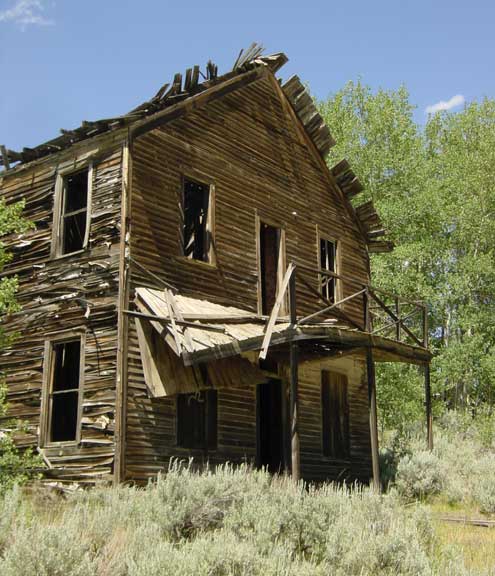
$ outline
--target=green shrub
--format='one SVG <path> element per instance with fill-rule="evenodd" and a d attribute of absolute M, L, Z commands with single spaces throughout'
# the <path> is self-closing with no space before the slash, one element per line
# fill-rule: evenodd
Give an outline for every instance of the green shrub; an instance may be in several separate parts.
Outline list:
<path fill-rule="evenodd" d="M 400 494 L 409 499 L 424 499 L 440 492 L 445 484 L 445 480 L 440 461 L 436 454 L 428 451 L 421 451 L 410 456 L 406 456 L 400 460 L 397 470 L 396 486 Z"/>

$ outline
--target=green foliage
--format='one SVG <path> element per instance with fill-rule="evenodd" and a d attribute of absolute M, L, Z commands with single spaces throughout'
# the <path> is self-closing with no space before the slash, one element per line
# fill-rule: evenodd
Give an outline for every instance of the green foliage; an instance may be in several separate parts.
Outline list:
<path fill-rule="evenodd" d="M 170 473 L 143 489 L 123 486 L 76 492 L 57 502 L 19 498 L 19 490 L 5 494 L 0 500 L 0 573 L 5 576 L 38 574 L 71 576 L 82 574 L 110 574 L 114 576 L 185 575 L 285 575 L 310 576 L 425 575 L 444 574 L 449 557 L 437 546 L 430 517 L 425 509 L 416 505 L 404 507 L 395 494 L 381 496 L 370 490 L 323 485 L 317 488 L 296 484 L 287 478 L 271 476 L 265 472 L 225 465 L 212 472 L 195 473 L 188 467 L 174 465 Z"/>
<path fill-rule="evenodd" d="M 462 412 L 448 411 L 436 423 L 434 431 L 434 448 L 432 453 L 425 451 L 425 435 L 421 426 L 411 425 L 402 429 L 401 433 L 385 437 L 382 446 L 382 457 L 388 465 L 382 469 L 384 484 L 394 483 L 400 494 L 407 499 L 424 499 L 437 495 L 451 505 L 461 504 L 470 507 L 478 508 L 480 512 L 495 514 L 495 438 L 494 434 L 495 416 L 484 413 L 474 417 Z"/>
<path fill-rule="evenodd" d="M 495 102 L 490 100 L 469 104 L 462 112 L 437 114 L 428 118 L 425 127 L 418 126 L 413 119 L 414 109 L 404 86 L 395 91 L 372 90 L 359 81 L 349 83 L 326 101 L 319 103 L 319 108 L 337 142 L 328 159 L 329 166 L 346 157 L 366 189 L 356 202 L 372 198 L 396 247 L 391 254 L 372 256 L 373 283 L 398 294 L 430 302 L 430 339 L 437 356 L 432 365 L 432 384 L 437 397 L 442 399 L 447 407 L 469 407 L 474 410 L 486 403 L 492 405 L 495 393 L 495 239 Z M 402 423 L 414 415 L 413 403 L 420 397 L 419 381 L 408 367 L 385 367 L 380 373 L 378 399 L 382 417 L 388 422 L 395 417 Z"/>
<path fill-rule="evenodd" d="M 400 460 L 397 469 L 396 486 L 400 494 L 409 499 L 424 499 L 430 496 L 437 494 L 442 490 L 444 482 L 443 472 L 438 457 L 433 453 L 425 450 L 417 452 L 411 456 L 406 456 Z"/>

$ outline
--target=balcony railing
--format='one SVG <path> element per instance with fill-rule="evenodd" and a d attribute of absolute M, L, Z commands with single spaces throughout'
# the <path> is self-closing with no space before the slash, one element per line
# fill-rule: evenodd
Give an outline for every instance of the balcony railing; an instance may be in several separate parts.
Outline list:
<path fill-rule="evenodd" d="M 305 266 L 297 266 L 293 273 L 297 275 L 297 282 L 303 285 L 305 289 L 318 298 L 325 306 L 319 310 L 299 319 L 298 324 L 318 323 L 329 317 L 346 323 L 359 330 L 393 339 L 398 342 L 410 344 L 424 348 L 428 348 L 428 309 L 426 303 L 408 299 L 373 286 L 354 278 L 323 270 L 315 270 Z M 341 285 L 341 290 L 336 290 L 337 294 L 344 289 L 346 294 L 337 301 L 332 301 L 323 295 L 321 287 L 325 284 L 326 278 L 332 278 Z M 360 318 L 346 310 L 349 304 L 359 299 Z M 318 275 L 320 291 L 316 289 L 313 284 L 315 275 Z M 351 294 L 347 293 L 352 290 Z"/>

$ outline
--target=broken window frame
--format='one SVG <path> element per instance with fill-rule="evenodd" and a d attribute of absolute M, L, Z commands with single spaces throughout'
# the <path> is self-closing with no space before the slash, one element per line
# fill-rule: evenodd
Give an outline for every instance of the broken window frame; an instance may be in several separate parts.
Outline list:
<path fill-rule="evenodd" d="M 76 445 L 80 443 L 81 439 L 81 425 L 84 388 L 85 349 L 86 337 L 84 332 L 75 331 L 73 332 L 67 332 L 55 338 L 52 338 L 45 341 L 44 355 L 44 364 L 42 390 L 39 444 L 40 448 L 55 446 Z M 80 351 L 78 379 L 78 387 L 56 392 L 53 391 L 55 362 L 55 346 L 58 345 L 78 341 L 80 344 Z M 78 392 L 76 429 L 75 438 L 70 440 L 54 441 L 51 439 L 53 411 L 53 398 L 54 394 L 73 393 Z"/>
<path fill-rule="evenodd" d="M 199 450 L 205 453 L 211 453 L 216 451 L 218 447 L 218 391 L 213 388 L 209 388 L 193 393 L 177 394 L 176 401 L 176 443 L 177 447 L 187 450 Z M 203 427 L 201 441 L 197 444 L 193 444 L 189 445 L 185 440 L 188 434 L 192 436 L 191 431 L 187 434 L 183 429 L 191 423 L 185 414 L 181 414 L 181 401 L 189 402 L 190 398 L 197 402 L 199 401 L 203 403 L 203 412 L 202 417 Z M 211 420 L 212 414 L 214 414 L 213 423 Z"/>
<path fill-rule="evenodd" d="M 66 257 L 83 252 L 88 248 L 91 217 L 91 211 L 93 180 L 93 163 L 89 163 L 78 167 L 59 171 L 56 177 L 54 202 L 53 228 L 52 233 L 51 258 L 61 258 Z M 87 186 L 86 207 L 65 213 L 66 188 L 67 180 L 70 176 L 87 171 Z M 76 250 L 69 252 L 64 252 L 65 226 L 65 220 L 70 217 L 86 211 L 86 221 L 85 232 L 82 247 Z"/>
<path fill-rule="evenodd" d="M 276 222 L 257 213 L 256 216 L 256 223 L 255 227 L 256 233 L 256 249 L 258 277 L 257 289 L 258 297 L 258 314 L 263 315 L 263 284 L 262 271 L 261 248 L 261 228 L 263 224 L 279 230 L 279 248 L 277 272 L 277 289 L 276 294 L 278 295 L 283 282 L 287 267 L 286 246 L 286 233 L 285 226 L 280 222 Z M 288 312 L 288 294 L 285 293 L 278 316 L 287 316 Z M 267 310 L 267 315 L 270 315 L 271 310 Z"/>
<path fill-rule="evenodd" d="M 319 292 L 329 301 L 333 304 L 337 303 L 341 298 L 341 283 L 339 278 L 340 270 L 340 261 L 341 255 L 340 242 L 336 239 L 318 232 L 317 237 L 318 263 L 318 278 Z M 330 243 L 334 248 L 334 270 L 324 266 L 321 256 L 323 242 L 327 243 L 327 250 Z M 328 289 L 329 285 L 333 286 L 332 292 Z"/>
<path fill-rule="evenodd" d="M 181 179 L 181 217 L 180 228 L 181 250 L 181 257 L 190 262 L 200 263 L 212 266 L 216 266 L 215 242 L 215 183 L 213 179 L 207 175 L 197 171 L 190 170 L 183 173 Z M 208 212 L 205 225 L 204 234 L 204 242 L 203 257 L 201 259 L 186 255 L 185 250 L 185 239 L 184 235 L 185 225 L 185 188 L 187 180 L 194 183 L 204 186 L 208 188 Z"/>
<path fill-rule="evenodd" d="M 321 382 L 320 386 L 321 398 L 321 446 L 322 454 L 325 459 L 332 460 L 349 461 L 351 457 L 349 393 L 349 381 L 347 375 L 342 373 L 330 370 L 322 370 L 320 378 Z M 342 388 L 339 397 L 343 402 L 336 408 L 332 411 L 331 400 L 331 389 L 333 385 Z M 342 443 L 337 445 L 336 441 L 332 442 L 332 436 L 335 436 L 336 428 L 331 416 L 337 412 L 340 420 L 338 432 L 342 438 Z M 325 394 L 328 394 L 328 406 L 325 400 Z"/>

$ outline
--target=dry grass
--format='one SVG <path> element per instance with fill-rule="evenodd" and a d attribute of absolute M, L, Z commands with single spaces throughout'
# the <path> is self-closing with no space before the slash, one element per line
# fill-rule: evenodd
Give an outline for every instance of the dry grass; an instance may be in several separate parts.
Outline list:
<path fill-rule="evenodd" d="M 495 574 L 495 527 L 481 527 L 468 524 L 447 522 L 439 518 L 446 517 L 473 519 L 495 519 L 494 517 L 481 513 L 479 509 L 474 503 L 466 504 L 450 504 L 441 498 L 437 499 L 429 505 L 434 523 L 435 533 L 441 546 L 453 546 L 461 553 L 466 569 L 475 572 Z"/>
<path fill-rule="evenodd" d="M 484 571 L 495 572 L 495 528 L 489 528 L 474 526 L 463 524 L 455 524 L 437 520 L 434 525 L 437 537 L 443 545 L 452 545 L 461 551 L 466 569 L 473 571 Z"/>

